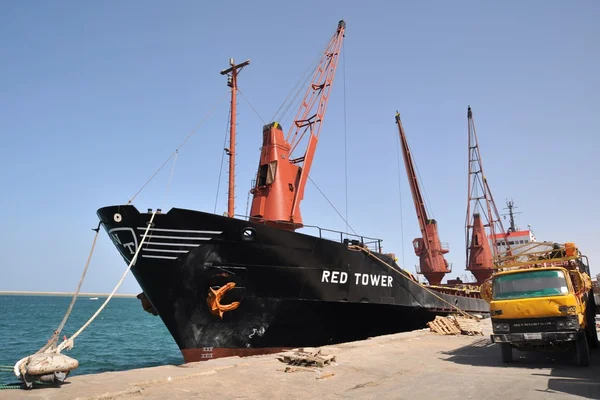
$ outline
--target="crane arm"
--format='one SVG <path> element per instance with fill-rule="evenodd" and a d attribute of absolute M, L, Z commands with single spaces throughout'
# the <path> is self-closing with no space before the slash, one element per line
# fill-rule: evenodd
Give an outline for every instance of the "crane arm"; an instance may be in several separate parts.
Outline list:
<path fill-rule="evenodd" d="M 293 218 L 303 197 L 306 183 L 316 149 L 317 144 L 337 67 L 346 25 L 343 20 L 338 23 L 338 29 L 329 43 L 302 101 L 299 109 L 287 137 L 290 142 L 290 155 L 292 154 L 304 136 L 308 131 L 309 137 L 304 156 L 290 161 L 294 163 L 302 163 L 295 197 L 292 205 L 291 216 Z M 316 103 L 316 111 L 313 111 Z"/>
<path fill-rule="evenodd" d="M 396 114 L 396 122 L 398 126 L 402 151 L 409 183 L 412 195 L 425 248 L 425 251 L 430 252 L 429 240 L 426 226 L 428 218 L 426 210 L 419 186 L 410 151 L 402 124 L 398 111 Z"/>
<path fill-rule="evenodd" d="M 289 131 L 285 138 L 281 126 L 277 121 L 263 126 L 263 143 L 256 184 L 252 191 L 253 195 L 251 217 L 255 220 L 267 222 L 285 229 L 296 229 L 303 226 L 299 205 L 303 197 L 306 184 L 316 149 L 336 70 L 346 26 L 342 19 L 338 24 L 336 31 L 329 42 L 314 73 Z M 294 159 L 292 155 L 306 135 L 308 139 L 304 154 Z"/>

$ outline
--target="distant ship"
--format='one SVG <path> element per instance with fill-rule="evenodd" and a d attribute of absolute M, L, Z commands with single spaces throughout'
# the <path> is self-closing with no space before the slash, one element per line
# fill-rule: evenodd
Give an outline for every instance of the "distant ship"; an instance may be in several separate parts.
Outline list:
<path fill-rule="evenodd" d="M 510 220 L 510 225 L 506 233 L 501 233 L 493 235 L 490 235 L 490 241 L 495 241 L 500 253 L 506 253 L 509 249 L 509 245 L 512 254 L 516 255 L 526 251 L 531 246 L 527 246 L 528 243 L 535 243 L 537 240 L 532 230 L 530 225 L 527 225 L 527 229 L 522 230 L 515 224 L 514 210 L 515 206 L 513 200 L 507 200 L 507 208 L 509 211 L 508 215 Z"/>
<path fill-rule="evenodd" d="M 227 76 L 231 88 L 230 145 L 225 151 L 230 158 L 228 211 L 226 216 L 195 210 L 173 208 L 164 214 L 157 209 L 147 237 L 131 270 L 143 291 L 139 296 L 145 310 L 159 315 L 179 347 L 186 362 L 236 355 L 243 356 L 273 352 L 300 346 L 320 346 L 423 327 L 434 315 L 454 312 L 456 307 L 468 312 L 483 314 L 489 312 L 489 305 L 476 294 L 449 288 L 442 292 L 421 285 L 395 262 L 394 255 L 382 253 L 382 240 L 303 224 L 299 208 L 315 151 L 340 52 L 346 24 L 341 20 L 316 69 L 287 137 L 278 122 L 266 123 L 262 130 L 263 142 L 249 217 L 238 217 L 234 212 L 236 98 L 238 72 L 250 62 L 236 64 L 230 59 L 230 67 L 220 73 Z M 112 241 L 126 262 L 131 263 L 154 211 L 140 212 L 132 204 L 101 207 L 97 214 Z M 292 153 L 304 135 L 307 142 L 302 155 L 293 158 Z M 301 227 L 313 229 L 315 236 L 295 231 Z"/>

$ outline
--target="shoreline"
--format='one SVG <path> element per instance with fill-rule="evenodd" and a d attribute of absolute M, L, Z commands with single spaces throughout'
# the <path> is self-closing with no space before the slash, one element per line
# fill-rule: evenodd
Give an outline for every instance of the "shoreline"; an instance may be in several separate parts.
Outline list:
<path fill-rule="evenodd" d="M 0 291 L 0 296 L 6 295 L 21 296 L 73 296 L 75 292 L 54 292 L 32 291 Z M 80 292 L 78 297 L 108 297 L 111 293 L 86 293 Z M 119 297 L 120 298 L 134 298 L 137 296 L 134 294 L 122 294 L 114 293 L 113 298 Z"/>

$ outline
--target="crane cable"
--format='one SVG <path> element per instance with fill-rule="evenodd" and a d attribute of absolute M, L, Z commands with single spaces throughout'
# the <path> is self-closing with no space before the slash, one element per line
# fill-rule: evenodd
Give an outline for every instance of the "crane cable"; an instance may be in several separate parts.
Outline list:
<path fill-rule="evenodd" d="M 405 255 L 404 240 L 403 219 L 402 200 L 401 177 L 400 179 L 401 174 L 400 169 L 401 171 L 400 160 L 400 147 L 401 145 L 400 140 L 400 136 L 396 135 L 398 141 L 398 145 L 396 146 L 397 154 L 398 183 L 400 212 L 400 217 L 401 239 L 402 261 L 402 265 L 405 266 Z"/>
<path fill-rule="evenodd" d="M 312 179 L 309 174 L 307 176 L 309 180 L 317 189 L 326 200 L 329 204 L 340 217 L 348 226 L 357 237 L 359 235 L 354 230 L 347 222 L 342 215 L 336 208 L 333 204 L 327 197 L 314 181 Z"/>
<path fill-rule="evenodd" d="M 348 174 L 347 151 L 347 122 L 346 91 L 346 73 L 345 46 L 345 42 L 342 42 L 343 71 L 343 95 L 344 117 L 344 155 L 345 177 L 345 213 L 346 231 L 348 231 L 349 224 L 348 223 Z"/>
<path fill-rule="evenodd" d="M 273 121 L 279 118 L 281 123 L 285 123 L 289 117 L 288 113 L 291 111 L 291 106 L 295 103 L 297 98 L 308 81 L 308 79 L 312 76 L 328 45 L 331 40 L 329 38 L 325 44 L 317 54 L 315 58 L 308 64 L 306 69 L 291 89 L 282 103 L 271 119 Z M 293 99 L 289 100 L 293 93 L 294 95 Z M 285 122 L 283 120 L 285 116 Z"/>

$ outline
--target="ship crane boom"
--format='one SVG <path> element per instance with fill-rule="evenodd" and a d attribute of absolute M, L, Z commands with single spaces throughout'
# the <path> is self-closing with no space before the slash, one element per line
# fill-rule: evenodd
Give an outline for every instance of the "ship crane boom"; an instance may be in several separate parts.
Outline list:
<path fill-rule="evenodd" d="M 263 142 L 255 186 L 251 191 L 253 196 L 250 216 L 252 220 L 290 230 L 301 228 L 303 224 L 299 206 L 304 195 L 304 191 L 316 149 L 339 59 L 346 26 L 342 19 L 338 24 L 337 29 L 326 48 L 307 88 L 297 113 L 285 139 L 282 126 L 276 121 L 263 126 Z M 292 154 L 296 151 L 305 136 L 308 138 L 304 153 L 300 156 L 293 159 Z"/>
<path fill-rule="evenodd" d="M 487 179 L 484 173 L 480 150 L 471 107 L 469 106 L 467 111 L 469 156 L 468 195 L 465 230 L 467 270 L 473 274 L 479 285 L 492 275 L 494 269 L 493 258 L 499 256 L 498 239 L 503 237 L 508 250 L 510 249 L 502 223 Z M 487 227 L 489 235 L 485 232 Z"/>
<path fill-rule="evenodd" d="M 443 255 L 449 251 L 443 248 L 438 234 L 436 221 L 428 217 L 415 170 L 413 161 L 399 113 L 396 113 L 396 121 L 399 132 L 402 152 L 413 199 L 421 232 L 421 238 L 417 238 L 413 240 L 413 246 L 416 254 L 419 258 L 419 265 L 420 269 L 419 273 L 423 274 L 431 285 L 439 285 L 445 274 L 451 272 L 447 262 Z"/>

